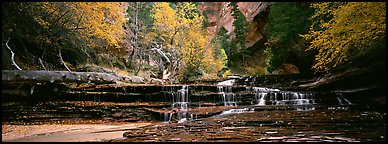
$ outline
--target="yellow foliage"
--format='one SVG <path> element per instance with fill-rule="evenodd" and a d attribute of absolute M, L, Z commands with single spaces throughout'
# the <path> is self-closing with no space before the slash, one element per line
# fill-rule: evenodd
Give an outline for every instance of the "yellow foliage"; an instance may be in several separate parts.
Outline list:
<path fill-rule="evenodd" d="M 104 46 L 105 43 L 112 47 L 120 48 L 118 42 L 123 40 L 124 32 L 123 26 L 125 23 L 125 6 L 123 3 L 115 2 L 37 2 L 32 4 L 32 6 L 40 10 L 35 11 L 36 15 L 34 19 L 45 28 L 56 26 L 53 24 L 58 24 L 67 29 L 73 32 L 75 37 L 77 37 L 86 41 L 90 47 L 100 46 Z M 104 42 L 99 42 L 102 40 Z"/>
<path fill-rule="evenodd" d="M 176 3 L 176 10 L 171 8 L 168 3 L 164 2 L 156 2 L 153 11 L 154 24 L 154 28 L 155 32 L 147 34 L 151 38 L 149 39 L 157 40 L 157 39 L 161 40 L 163 45 L 168 49 L 170 48 L 174 48 L 178 50 L 181 58 L 186 65 L 187 68 L 189 69 L 207 73 L 216 73 L 224 67 L 221 59 L 214 58 L 214 53 L 209 41 L 208 35 L 205 30 L 202 29 L 202 24 L 204 17 L 199 14 L 194 12 L 196 8 L 195 4 L 188 2 Z"/>
<path fill-rule="evenodd" d="M 313 21 L 319 21 L 318 28 L 312 26 L 309 33 L 305 35 L 305 39 L 311 40 L 311 44 L 308 49 L 318 49 L 318 53 L 315 58 L 316 62 L 313 68 L 316 72 L 326 72 L 330 70 L 330 68 L 335 67 L 345 61 L 348 56 L 350 51 L 354 49 L 360 49 L 367 46 L 371 40 L 386 34 L 386 2 L 359 2 L 337 3 L 330 3 L 327 2 L 323 3 L 315 3 L 311 5 L 316 9 L 315 14 L 311 17 Z M 327 21 L 322 20 L 322 15 L 332 15 L 331 19 Z M 335 7 L 330 7 L 330 5 L 338 5 Z"/>
<path fill-rule="evenodd" d="M 121 76 L 130 76 L 131 75 L 128 71 L 118 70 L 120 69 L 116 70 L 115 69 L 116 75 Z"/>
<path fill-rule="evenodd" d="M 151 34 L 148 36 L 152 36 L 155 37 L 151 39 L 156 40 L 154 39 L 159 38 L 167 49 L 171 47 L 171 45 L 174 41 L 173 40 L 178 37 L 177 33 L 179 32 L 182 27 L 182 23 L 180 21 L 181 19 L 177 16 L 176 11 L 171 8 L 167 2 L 156 2 L 155 4 L 155 8 L 153 8 L 153 12 L 152 16 L 154 20 L 154 29 L 156 32 L 155 34 Z"/>
<path fill-rule="evenodd" d="M 264 75 L 268 74 L 267 70 L 264 68 L 260 66 L 254 66 L 252 67 L 247 67 L 245 68 L 246 72 L 245 74 L 248 75 L 256 76 L 259 75 Z"/>
<path fill-rule="evenodd" d="M 223 74 L 223 78 L 227 78 L 228 75 L 232 75 L 231 74 L 230 70 L 226 70 Z"/>

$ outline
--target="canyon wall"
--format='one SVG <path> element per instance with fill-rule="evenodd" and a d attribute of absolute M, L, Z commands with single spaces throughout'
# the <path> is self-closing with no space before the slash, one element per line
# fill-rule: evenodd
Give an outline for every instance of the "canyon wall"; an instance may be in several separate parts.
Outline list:
<path fill-rule="evenodd" d="M 237 2 L 238 8 L 244 15 L 249 23 L 248 28 L 249 32 L 246 35 L 246 48 L 252 47 L 256 43 L 263 38 L 264 27 L 267 21 L 270 2 Z M 233 39 L 233 33 L 234 27 L 232 26 L 234 19 L 232 15 L 232 10 L 228 6 L 229 2 L 200 2 L 199 9 L 201 13 L 205 12 L 209 25 L 207 28 L 208 32 L 213 35 L 217 33 L 219 29 L 223 26 L 228 30 L 228 35 L 229 33 Z"/>

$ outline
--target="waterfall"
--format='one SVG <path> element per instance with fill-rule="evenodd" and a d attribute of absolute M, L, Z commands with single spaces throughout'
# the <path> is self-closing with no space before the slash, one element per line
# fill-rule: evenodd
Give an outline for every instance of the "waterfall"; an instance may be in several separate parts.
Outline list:
<path fill-rule="evenodd" d="M 256 105 L 265 105 L 266 100 L 264 99 L 267 94 L 268 93 L 255 93 L 255 95 L 258 101 L 258 104 Z"/>
<path fill-rule="evenodd" d="M 187 120 L 188 101 L 188 86 L 182 86 L 182 89 L 179 90 L 175 93 L 174 93 L 172 109 L 176 108 L 177 109 L 178 109 L 177 115 L 178 121 L 178 123 L 181 123 Z M 171 120 L 172 115 L 171 115 L 169 120 Z"/>
<path fill-rule="evenodd" d="M 232 80 L 228 80 L 221 82 L 220 82 L 217 84 L 218 92 L 221 97 L 222 100 L 224 104 L 224 106 L 237 106 L 236 100 L 236 96 L 235 95 L 232 91 L 232 86 L 235 82 L 235 79 L 230 79 Z"/>
<path fill-rule="evenodd" d="M 177 117 L 178 115 L 178 123 L 181 123 L 187 121 L 187 112 L 182 112 L 180 113 L 179 111 Z"/>
<path fill-rule="evenodd" d="M 172 117 L 172 113 L 168 113 L 167 112 L 163 113 L 163 123 L 166 123 L 170 122 Z"/>
<path fill-rule="evenodd" d="M 236 100 L 236 96 L 235 95 L 232 91 L 232 87 L 228 86 L 217 86 L 218 90 L 219 93 L 224 104 L 224 106 L 237 106 Z"/>
<path fill-rule="evenodd" d="M 235 83 L 235 79 L 230 79 L 232 80 L 228 80 L 218 83 L 217 86 L 231 86 Z"/>
<path fill-rule="evenodd" d="M 174 102 L 172 106 L 173 110 L 175 108 L 177 108 L 181 110 L 187 111 L 188 107 L 188 86 L 182 86 L 182 89 L 178 90 L 177 93 L 174 94 L 173 102 Z"/>
<path fill-rule="evenodd" d="M 267 96 L 269 92 L 277 92 L 281 90 L 277 89 L 273 89 L 260 87 L 253 87 L 253 89 L 255 93 L 255 98 L 258 106 L 259 105 L 266 105 L 266 99 L 265 99 Z M 277 93 L 275 93 L 275 97 L 273 98 L 277 98 Z"/>
<path fill-rule="evenodd" d="M 279 89 L 275 89 L 259 87 L 253 87 L 253 89 L 255 93 L 255 97 L 256 105 L 260 106 L 271 105 L 288 105 L 292 106 L 297 110 L 314 110 L 313 104 L 315 104 L 315 102 L 314 97 L 312 93 L 302 93 L 286 91 L 280 91 Z"/>

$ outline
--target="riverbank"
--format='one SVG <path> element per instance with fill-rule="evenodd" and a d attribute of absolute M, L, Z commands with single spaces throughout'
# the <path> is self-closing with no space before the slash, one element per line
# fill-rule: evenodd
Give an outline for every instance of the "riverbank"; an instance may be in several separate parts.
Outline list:
<path fill-rule="evenodd" d="M 113 123 L 111 124 L 69 124 L 65 125 L 61 124 L 54 124 L 32 125 L 2 125 L 2 142 L 55 142 L 93 142 L 91 141 L 99 142 L 107 140 L 116 139 L 122 138 L 125 131 L 133 129 L 136 129 L 153 124 L 151 123 Z"/>

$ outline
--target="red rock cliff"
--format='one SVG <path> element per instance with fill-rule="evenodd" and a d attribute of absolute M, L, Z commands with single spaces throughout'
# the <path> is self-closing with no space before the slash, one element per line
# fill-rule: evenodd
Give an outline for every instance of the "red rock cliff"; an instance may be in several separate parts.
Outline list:
<path fill-rule="evenodd" d="M 267 22 L 269 2 L 238 2 L 239 9 L 244 15 L 249 23 L 248 27 L 249 31 L 246 35 L 246 47 L 248 48 L 252 46 L 256 43 L 263 38 L 263 32 L 266 21 Z M 205 11 L 210 25 L 207 29 L 210 34 L 215 34 L 223 25 L 227 29 L 229 34 L 233 37 L 233 33 L 234 28 L 232 24 L 234 20 L 233 16 L 231 16 L 232 11 L 228 6 L 229 2 L 203 2 L 199 5 L 199 9 L 201 13 Z"/>

